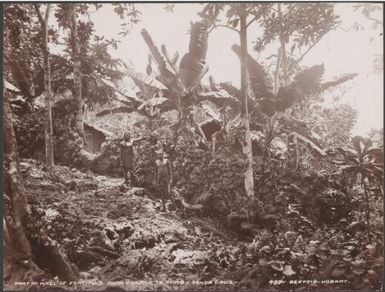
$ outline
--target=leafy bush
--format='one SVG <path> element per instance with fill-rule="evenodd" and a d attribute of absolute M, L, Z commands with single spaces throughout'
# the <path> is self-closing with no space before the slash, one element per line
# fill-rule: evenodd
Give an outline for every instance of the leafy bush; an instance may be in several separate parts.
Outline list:
<path fill-rule="evenodd" d="M 27 112 L 20 115 L 15 116 L 15 122 L 14 124 L 19 154 L 22 157 L 29 157 L 40 158 L 44 157 L 44 150 L 45 146 L 44 141 L 44 134 L 43 119 L 44 111 L 40 109 L 33 112 Z"/>

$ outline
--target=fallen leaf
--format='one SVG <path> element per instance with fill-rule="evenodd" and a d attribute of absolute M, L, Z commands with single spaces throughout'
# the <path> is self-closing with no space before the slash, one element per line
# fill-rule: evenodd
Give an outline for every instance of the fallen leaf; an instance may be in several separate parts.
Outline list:
<path fill-rule="evenodd" d="M 296 274 L 295 270 L 294 272 L 293 270 L 291 266 L 292 265 L 285 265 L 284 269 L 283 270 L 283 274 L 287 276 L 290 276 Z"/>
<path fill-rule="evenodd" d="M 272 261 L 274 262 L 270 262 L 270 266 L 274 269 L 280 271 L 284 270 L 283 269 L 283 263 L 278 261 Z"/>

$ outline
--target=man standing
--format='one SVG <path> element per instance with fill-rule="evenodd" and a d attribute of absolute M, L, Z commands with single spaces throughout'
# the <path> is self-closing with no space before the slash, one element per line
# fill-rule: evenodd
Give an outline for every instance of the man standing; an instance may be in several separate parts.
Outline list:
<path fill-rule="evenodd" d="M 121 157 L 121 161 L 124 173 L 125 183 L 128 184 L 128 171 L 130 174 L 130 178 L 131 186 L 133 186 L 136 184 L 136 180 L 133 172 L 134 150 L 133 146 L 134 146 L 135 141 L 136 142 L 142 139 L 141 138 L 133 140 L 132 140 L 130 135 L 127 131 L 124 135 L 123 141 L 120 143 Z"/>
<path fill-rule="evenodd" d="M 170 193 L 170 188 L 173 178 L 172 170 L 167 154 L 163 152 L 162 154 L 162 158 L 156 160 L 156 184 L 159 186 L 161 194 L 163 209 L 163 211 L 166 211 L 165 202 L 165 198 L 172 195 Z"/>

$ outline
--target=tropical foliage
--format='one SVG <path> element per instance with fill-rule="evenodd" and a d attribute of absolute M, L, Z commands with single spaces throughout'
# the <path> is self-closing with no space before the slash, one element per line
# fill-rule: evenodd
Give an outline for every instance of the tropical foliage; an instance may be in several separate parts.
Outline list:
<path fill-rule="evenodd" d="M 51 26 L 47 33 L 49 43 L 64 47 L 61 53 L 48 52 L 51 70 L 47 70 L 39 16 L 33 4 L 5 4 L 4 9 L 4 64 L 6 148 L 6 206 L 7 248 L 17 252 L 10 242 L 21 242 L 22 255 L 29 259 L 32 278 L 58 278 L 70 281 L 82 279 L 134 279 L 190 276 L 192 281 L 233 281 L 236 289 L 270 289 L 273 282 L 276 289 L 377 289 L 381 283 L 383 255 L 383 132 L 373 130 L 368 137 L 352 136 L 357 114 L 354 108 L 331 95 L 338 95 L 338 87 L 356 78 L 357 73 L 346 73 L 325 81 L 325 65 L 301 66 L 302 59 L 325 35 L 338 27 L 340 20 L 331 3 L 205 3 L 197 21 L 191 24 L 188 50 L 183 55 L 161 44 L 144 28 L 140 33 L 148 49 L 147 67 L 142 71 L 112 56 L 111 49 L 119 45 L 141 19 L 140 4 L 117 3 L 110 6 L 122 21 L 121 40 L 96 36 L 92 14 L 102 9 L 104 4 L 61 4 L 55 5 L 53 15 L 59 27 Z M 239 58 L 242 75 L 239 89 L 230 82 L 217 82 L 209 73 L 207 55 L 213 30 L 225 27 L 240 34 L 239 44 L 233 44 L 230 49 Z M 155 183 L 155 163 L 161 152 L 167 154 L 173 170 L 173 180 L 169 194 L 171 215 L 161 213 L 157 202 L 162 195 Z M 137 181 L 135 187 L 122 184 L 121 145 L 123 133 L 127 131 L 137 138 L 133 171 Z M 57 165 L 47 172 L 45 153 L 47 105 L 47 77 L 52 87 L 52 118 L 54 158 Z M 92 116 L 84 121 L 104 138 L 100 149 L 93 151 L 77 126 L 79 110 Z M 261 34 L 254 42 L 254 51 L 247 52 L 248 27 L 259 25 Z M 347 280 L 343 283 L 292 283 L 296 279 Z M 270 47 L 278 48 L 277 54 L 264 60 L 254 57 Z M 169 283 L 158 284 L 154 289 L 182 289 Z M 18 276 L 7 270 L 6 282 Z M 364 7 L 363 13 L 369 17 L 373 11 Z M 269 60 L 274 60 L 274 71 L 267 66 Z M 168 3 L 165 10 L 172 12 L 174 6 Z M 80 107 L 79 102 L 87 104 L 87 110 Z M 186 284 L 185 290 L 197 288 Z M 12 222 L 21 222 L 16 228 Z"/>

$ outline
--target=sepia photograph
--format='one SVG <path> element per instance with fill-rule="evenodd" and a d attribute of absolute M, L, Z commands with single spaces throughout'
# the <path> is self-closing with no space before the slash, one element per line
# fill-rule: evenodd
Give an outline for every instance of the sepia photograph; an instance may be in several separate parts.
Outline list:
<path fill-rule="evenodd" d="M 384 89 L 383 4 L 364 2 L 269 2 L 49 2 L 2 3 L 3 107 L 3 291 L 355 291 L 383 289 L 384 268 L 384 164 L 383 127 Z"/>

